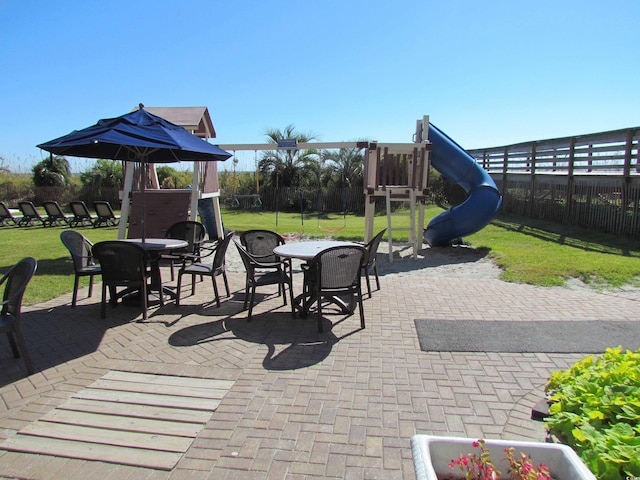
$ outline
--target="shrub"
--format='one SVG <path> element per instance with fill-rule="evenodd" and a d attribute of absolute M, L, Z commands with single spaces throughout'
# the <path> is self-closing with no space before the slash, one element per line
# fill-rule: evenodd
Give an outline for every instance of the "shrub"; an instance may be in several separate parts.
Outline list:
<path fill-rule="evenodd" d="M 608 349 L 601 357 L 589 356 L 579 361 L 567 370 L 553 373 L 546 387 L 550 403 L 550 418 L 547 424 L 549 431 L 574 448 L 584 462 L 598 478 L 621 479 L 640 476 L 640 371 L 640 350 L 634 352 L 617 347 Z"/>

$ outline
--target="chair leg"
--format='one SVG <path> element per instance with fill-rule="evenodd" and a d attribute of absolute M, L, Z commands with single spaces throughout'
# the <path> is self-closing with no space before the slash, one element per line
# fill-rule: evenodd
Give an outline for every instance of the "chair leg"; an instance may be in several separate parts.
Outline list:
<path fill-rule="evenodd" d="M 290 283 L 289 286 L 289 292 L 290 300 L 291 304 L 292 316 L 294 319 L 296 316 L 295 307 L 293 295 L 292 283 Z"/>
<path fill-rule="evenodd" d="M 216 304 L 219 309 L 220 305 L 220 298 L 216 280 L 215 278 L 215 274 L 211 275 L 216 303 Z"/>
<path fill-rule="evenodd" d="M 227 298 L 230 297 L 230 290 L 227 276 L 225 271 L 224 269 L 222 273 L 226 291 L 227 297 Z"/>
<path fill-rule="evenodd" d="M 196 289 L 196 275 L 192 273 L 191 278 L 192 292 L 192 296 L 195 295 Z"/>
<path fill-rule="evenodd" d="M 252 317 L 252 312 L 254 301 L 256 287 L 254 284 L 251 289 L 249 302 L 248 321 L 251 321 Z"/>
<path fill-rule="evenodd" d="M 17 345 L 13 331 L 8 331 L 7 333 L 7 337 L 10 344 L 11 349 L 14 356 L 14 358 L 20 358 L 20 352 Z"/>
<path fill-rule="evenodd" d="M 79 284 L 79 276 L 76 275 L 74 281 L 74 287 L 72 301 L 72 307 L 75 307 L 77 302 L 77 296 Z"/>
<path fill-rule="evenodd" d="M 374 270 L 376 282 L 377 290 L 380 290 L 380 284 L 378 272 L 377 266 L 378 265 L 374 264 Z"/>
<path fill-rule="evenodd" d="M 370 281 L 370 278 L 369 271 L 368 267 L 365 267 L 365 274 L 367 287 L 369 298 L 373 297 L 372 296 Z"/>
<path fill-rule="evenodd" d="M 361 324 L 361 328 L 364 329 L 365 327 L 365 319 L 364 315 L 363 304 L 362 293 L 361 288 L 358 288 L 357 294 L 358 296 L 358 303 L 359 307 Z"/>
<path fill-rule="evenodd" d="M 248 302 L 250 295 L 250 286 L 248 280 L 247 281 L 245 287 L 245 293 L 244 297 L 243 310 L 246 310 L 247 308 Z"/>
<path fill-rule="evenodd" d="M 34 371 L 30 356 L 27 349 L 26 344 L 22 335 L 19 325 L 16 325 L 15 332 L 15 339 L 17 343 L 25 364 L 28 373 L 33 375 Z"/>
<path fill-rule="evenodd" d="M 106 318 L 106 304 L 107 286 L 103 280 L 102 287 L 101 308 L 101 317 L 102 319 Z"/>
<path fill-rule="evenodd" d="M 322 317 L 321 303 L 321 295 L 318 291 L 318 296 L 317 301 L 318 303 L 317 308 L 318 312 L 317 316 L 318 324 L 318 331 L 319 333 L 323 333 Z"/>
<path fill-rule="evenodd" d="M 147 320 L 147 288 L 146 279 L 144 279 L 141 288 L 142 303 L 142 307 L 143 311 L 142 312 L 144 321 L 145 320 Z M 163 304 L 162 299 L 162 287 L 160 287 L 160 293 L 159 291 L 161 302 L 161 304 Z"/>
<path fill-rule="evenodd" d="M 89 284 L 88 297 L 92 297 L 93 291 L 93 285 L 94 275 L 90 275 L 89 278 Z"/>
<path fill-rule="evenodd" d="M 176 295 L 176 300 L 175 302 L 176 306 L 180 306 L 180 301 L 182 282 L 182 276 L 183 276 L 182 272 L 179 272 L 178 277 Z"/>

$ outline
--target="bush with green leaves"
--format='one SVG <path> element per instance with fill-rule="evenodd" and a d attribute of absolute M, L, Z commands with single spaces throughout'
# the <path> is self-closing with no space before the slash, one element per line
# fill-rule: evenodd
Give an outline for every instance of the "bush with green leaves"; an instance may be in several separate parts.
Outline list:
<path fill-rule="evenodd" d="M 579 361 L 567 370 L 552 373 L 546 389 L 551 403 L 547 427 L 551 433 L 574 448 L 584 462 L 599 479 L 612 479 L 640 478 L 640 350 L 633 352 L 619 348 L 610 348 L 601 356 L 589 356 Z"/>

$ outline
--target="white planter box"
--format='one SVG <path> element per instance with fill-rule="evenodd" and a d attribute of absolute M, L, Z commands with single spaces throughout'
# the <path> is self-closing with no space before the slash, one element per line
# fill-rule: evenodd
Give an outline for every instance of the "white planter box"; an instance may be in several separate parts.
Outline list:
<path fill-rule="evenodd" d="M 531 457 L 534 464 L 544 463 L 548 466 L 554 479 L 559 480 L 597 480 L 594 476 L 570 447 L 561 444 L 485 439 L 485 446 L 490 452 L 494 464 L 501 472 L 503 478 L 507 478 L 508 462 L 504 461 L 504 448 L 514 447 L 516 456 L 521 452 Z M 448 466 L 452 459 L 457 459 L 461 455 L 480 451 L 471 444 L 478 439 L 422 435 L 414 435 L 411 439 L 411 444 L 417 480 L 437 480 L 436 472 L 441 473 L 455 473 Z"/>

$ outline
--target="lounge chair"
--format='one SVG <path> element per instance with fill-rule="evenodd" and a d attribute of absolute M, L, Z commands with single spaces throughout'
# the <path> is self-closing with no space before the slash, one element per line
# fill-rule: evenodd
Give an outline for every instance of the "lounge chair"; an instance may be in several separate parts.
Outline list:
<path fill-rule="evenodd" d="M 43 219 L 40 215 L 31 201 L 20 201 L 18 204 L 19 208 L 24 216 L 18 221 L 18 226 L 33 226 L 37 223 L 39 223 L 43 226 L 46 226 Z"/>
<path fill-rule="evenodd" d="M 12 211 L 6 206 L 4 202 L 0 202 L 0 226 L 17 225 L 19 219 L 15 218 Z"/>
<path fill-rule="evenodd" d="M 70 221 L 70 226 L 73 227 L 83 226 L 94 225 L 94 219 L 84 201 L 73 201 L 69 203 L 74 217 Z"/>
<path fill-rule="evenodd" d="M 116 216 L 111 206 L 108 201 L 94 201 L 94 208 L 96 212 L 97 218 L 94 223 L 94 227 L 107 226 L 114 226 L 119 224 L 120 217 Z"/>
<path fill-rule="evenodd" d="M 44 201 L 43 203 L 47 216 L 43 219 L 44 226 L 65 225 L 70 227 L 70 222 L 72 217 L 68 217 L 65 215 L 57 201 Z"/>

